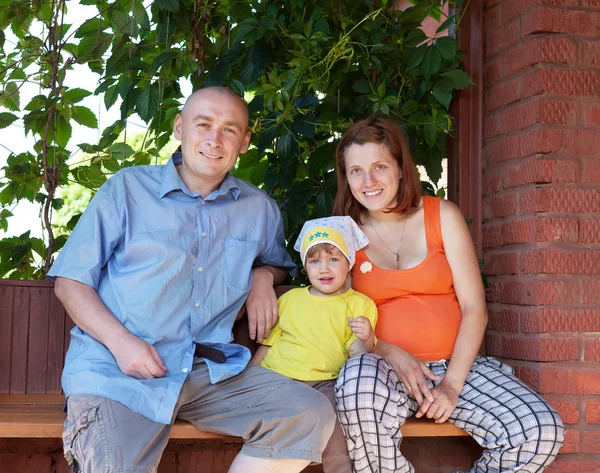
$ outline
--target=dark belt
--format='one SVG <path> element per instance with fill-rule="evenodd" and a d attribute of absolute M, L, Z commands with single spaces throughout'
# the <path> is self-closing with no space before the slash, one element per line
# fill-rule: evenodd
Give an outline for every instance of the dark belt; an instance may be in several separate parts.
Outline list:
<path fill-rule="evenodd" d="M 227 357 L 224 352 L 216 348 L 200 343 L 196 343 L 195 354 L 196 357 L 202 358 L 218 363 L 224 363 Z"/>

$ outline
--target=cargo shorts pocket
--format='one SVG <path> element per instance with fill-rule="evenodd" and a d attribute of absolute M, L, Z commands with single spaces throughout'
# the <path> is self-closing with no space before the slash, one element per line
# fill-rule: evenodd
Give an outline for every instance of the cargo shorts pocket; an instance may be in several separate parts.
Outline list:
<path fill-rule="evenodd" d="M 103 421 L 101 407 L 102 401 L 97 401 L 85 405 L 73 412 L 70 410 L 67 417 L 62 435 L 63 439 L 64 456 L 67 461 L 70 473 L 108 473 L 109 469 L 108 460 L 108 450 L 105 427 Z"/>

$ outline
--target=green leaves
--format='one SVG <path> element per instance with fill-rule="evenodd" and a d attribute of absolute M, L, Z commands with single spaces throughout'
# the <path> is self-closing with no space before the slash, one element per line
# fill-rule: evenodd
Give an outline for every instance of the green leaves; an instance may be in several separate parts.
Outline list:
<path fill-rule="evenodd" d="M 98 128 L 98 123 L 97 119 L 95 115 L 91 110 L 86 107 L 80 106 L 73 106 L 71 109 L 72 117 L 76 122 L 84 126 L 91 128 Z"/>
<path fill-rule="evenodd" d="M 0 112 L 0 129 L 5 128 L 12 124 L 12 123 L 18 119 L 18 117 L 12 113 Z"/>
<path fill-rule="evenodd" d="M 17 86 L 16 82 L 11 82 L 6 85 L 4 89 L 0 94 L 0 105 L 11 111 L 19 111 L 20 107 L 20 93 Z"/>
<path fill-rule="evenodd" d="M 138 96 L 135 105 L 136 111 L 142 120 L 149 122 L 154 115 L 158 107 L 159 95 L 157 84 L 152 84 L 143 90 Z"/>
<path fill-rule="evenodd" d="M 474 84 L 467 73 L 464 70 L 456 69 L 440 74 L 440 77 L 453 87 L 453 88 L 458 89 L 462 89 Z"/>
<path fill-rule="evenodd" d="M 71 198 L 58 192 L 70 181 L 95 190 L 112 174 L 128 166 L 159 162 L 170 154 L 167 148 L 174 118 L 184 100 L 181 83 L 190 81 L 193 89 L 222 84 L 250 101 L 251 149 L 240 159 L 233 173 L 263 188 L 280 204 L 287 236 L 292 242 L 305 219 L 330 215 L 336 190 L 335 151 L 338 139 L 352 122 L 379 114 L 389 116 L 405 127 L 416 160 L 424 165 L 431 180 L 437 182 L 453 121 L 448 112 L 454 92 L 473 83 L 460 65 L 461 51 L 457 51 L 456 40 L 449 36 L 428 38 L 419 27 L 427 16 L 439 17 L 443 0 L 413 1 L 413 7 L 399 13 L 377 3 L 352 0 L 338 4 L 312 0 L 241 0 L 209 2 L 118 0 L 107 2 L 83 1 L 92 12 L 78 24 L 62 25 L 53 37 L 31 36 L 39 22 L 59 18 L 55 3 L 11 2 L 14 19 L 4 21 L 4 29 L 11 28 L 19 47 L 10 53 L 4 50 L 4 32 L 0 30 L 4 67 L 0 74 L 0 129 L 22 121 L 27 138 L 33 138 L 35 154 L 16 151 L 3 170 L 7 183 L 0 188 L 0 228 L 5 229 L 11 221 L 6 207 L 24 199 L 45 204 L 51 195 L 55 215 L 64 216 L 71 207 Z M 73 122 L 94 130 L 99 126 L 91 100 L 110 108 L 119 103 L 121 119 L 105 129 L 98 140 L 74 146 Z M 65 239 L 58 236 L 55 249 L 45 250 L 42 243 L 24 238 L 29 246 L 1 261 L 11 261 L 13 274 L 42 277 L 45 269 L 37 268 L 32 255 L 37 251 L 55 253 Z M 68 87 L 74 64 L 85 64 L 100 76 L 98 83 L 82 83 L 73 88 Z M 18 89 L 26 79 L 39 82 L 39 94 L 22 106 Z M 67 233 L 76 220 L 81 208 L 47 230 Z M 135 113 L 149 126 L 142 134 L 128 118 Z M 437 35 L 457 21 L 452 15 L 439 28 Z"/>

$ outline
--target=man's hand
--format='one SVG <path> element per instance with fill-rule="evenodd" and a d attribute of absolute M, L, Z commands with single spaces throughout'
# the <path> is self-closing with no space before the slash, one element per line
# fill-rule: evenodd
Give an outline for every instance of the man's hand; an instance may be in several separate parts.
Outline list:
<path fill-rule="evenodd" d="M 139 379 L 150 379 L 164 377 L 167 371 L 167 367 L 164 364 L 155 348 L 151 345 L 130 333 L 126 333 L 111 347 L 109 347 L 121 371 L 127 375 Z"/>
<path fill-rule="evenodd" d="M 446 421 L 458 403 L 458 400 L 461 389 L 445 384 L 443 380 L 438 386 L 431 389 L 431 392 L 434 399 L 432 403 L 426 399 L 421 405 L 419 410 L 414 417 L 421 417 L 424 415 L 429 418 L 434 418 L 436 423 L 442 423 Z"/>
<path fill-rule="evenodd" d="M 278 317 L 278 307 L 277 300 L 273 286 L 274 277 L 271 271 L 263 267 L 258 267 L 253 270 L 253 278 L 252 287 L 246 303 L 246 310 L 248 317 L 250 338 L 261 342 L 267 337 L 271 329 L 277 321 Z"/>

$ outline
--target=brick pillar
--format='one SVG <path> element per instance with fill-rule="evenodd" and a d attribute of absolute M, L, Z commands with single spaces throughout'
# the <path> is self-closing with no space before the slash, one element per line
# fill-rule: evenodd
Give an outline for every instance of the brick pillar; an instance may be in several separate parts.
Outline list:
<path fill-rule="evenodd" d="M 582 473 L 600 472 L 600 106 L 599 88 L 600 68 L 600 0 L 485 0 L 484 21 L 485 49 L 484 86 L 483 217 L 484 272 L 488 275 L 489 288 L 487 294 L 490 319 L 485 352 L 506 360 L 516 368 L 517 375 L 551 402 L 559 412 L 567 428 L 566 441 L 560 455 L 547 472 Z"/>

